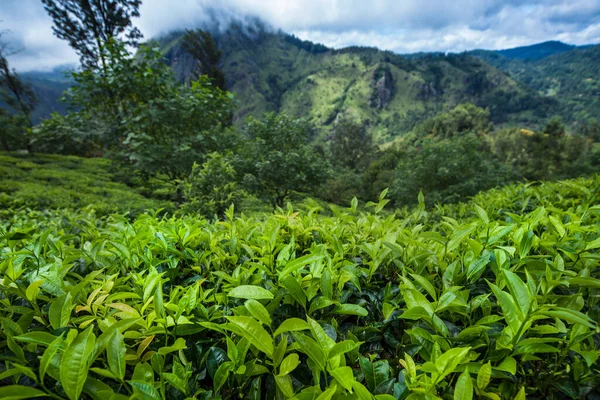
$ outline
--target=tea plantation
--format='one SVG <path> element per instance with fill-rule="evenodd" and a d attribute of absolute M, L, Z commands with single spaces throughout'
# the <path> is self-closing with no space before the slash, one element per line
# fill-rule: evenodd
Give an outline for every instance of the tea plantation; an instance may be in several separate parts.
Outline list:
<path fill-rule="evenodd" d="M 158 217 L 152 213 L 127 218 L 117 215 L 98 217 L 91 211 L 38 211 L 15 206 L 2 212 L 0 231 L 0 399 L 52 398 L 57 399 L 321 399 L 551 399 L 600 397 L 600 250 L 600 177 L 534 185 L 511 186 L 477 195 L 470 203 L 426 209 L 422 197 L 417 209 L 390 214 L 385 207 L 385 192 L 379 202 L 334 209 L 328 217 L 318 210 L 298 211 L 290 207 L 252 218 L 229 211 L 224 221 L 212 223 L 194 216 Z"/>

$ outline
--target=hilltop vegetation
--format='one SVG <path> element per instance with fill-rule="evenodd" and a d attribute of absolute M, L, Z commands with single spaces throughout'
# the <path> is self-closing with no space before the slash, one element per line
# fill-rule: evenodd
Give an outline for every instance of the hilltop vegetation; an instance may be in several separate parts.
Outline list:
<path fill-rule="evenodd" d="M 7 209 L 32 209 L 41 211 L 45 209 L 67 209 L 71 210 L 82 209 L 94 210 L 98 215 L 103 215 L 118 212 L 135 214 L 148 210 L 173 207 L 168 201 L 152 200 L 142 195 L 139 190 L 118 182 L 118 172 L 113 169 L 109 160 L 96 158 L 91 159 L 72 156 L 42 155 L 31 156 L 13 153 L 0 153 L 0 207 Z M 7 218 L 7 213 L 1 212 L 0 218 Z"/>
<path fill-rule="evenodd" d="M 514 79 L 537 91 L 548 99 L 555 99 L 560 106 L 556 113 L 561 115 L 569 122 L 574 124 L 578 130 L 600 118 L 600 104 L 597 99 L 600 89 L 598 78 L 600 59 L 600 46 L 587 46 L 582 48 L 575 48 L 568 51 L 562 51 L 538 59 L 532 58 L 524 60 L 492 52 L 479 52 L 475 54 L 490 64 L 507 73 Z"/>
<path fill-rule="evenodd" d="M 365 122 L 378 143 L 383 143 L 411 130 L 417 123 L 466 101 L 491 110 L 494 122 L 518 121 L 524 123 L 549 116 L 553 104 L 485 63 L 469 55 L 431 56 L 411 60 L 392 53 L 369 48 L 352 48 L 333 50 L 297 40 L 282 32 L 273 32 L 258 22 L 251 26 L 233 25 L 223 33 L 216 34 L 215 38 L 223 54 L 223 70 L 227 78 L 227 86 L 236 96 L 239 106 L 235 115 L 238 120 L 248 115 L 259 116 L 267 112 L 286 112 L 292 116 L 306 116 L 322 132 L 342 115 L 349 116 Z M 194 60 L 184 51 L 182 43 L 183 33 L 172 33 L 156 41 L 180 80 L 184 80 L 194 71 Z"/>

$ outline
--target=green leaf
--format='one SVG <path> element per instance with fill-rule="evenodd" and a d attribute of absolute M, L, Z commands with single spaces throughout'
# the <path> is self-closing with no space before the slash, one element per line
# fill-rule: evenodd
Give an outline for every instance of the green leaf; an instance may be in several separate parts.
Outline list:
<path fill-rule="evenodd" d="M 246 308 L 250 313 L 251 315 L 262 323 L 270 327 L 272 322 L 271 317 L 268 311 L 262 304 L 257 301 L 253 299 L 248 299 L 244 304 Z"/>
<path fill-rule="evenodd" d="M 30 399 L 38 397 L 47 397 L 47 394 L 39 390 L 30 387 L 19 385 L 13 385 L 9 386 L 0 387 L 0 399 L 5 400 L 13 400 Z"/>
<path fill-rule="evenodd" d="M 310 330 L 310 325 L 304 320 L 297 318 L 289 318 L 282 322 L 273 335 L 275 337 L 283 333 L 289 332 L 293 332 L 305 330 Z"/>
<path fill-rule="evenodd" d="M 159 354 L 164 355 L 177 351 L 187 349 L 186 340 L 182 338 L 178 338 L 172 346 L 169 346 L 161 347 L 158 351 Z"/>
<path fill-rule="evenodd" d="M 596 330 L 597 326 L 591 318 L 584 314 L 580 312 L 574 310 L 563 308 L 555 307 L 551 310 L 539 310 L 538 313 L 545 316 L 557 318 L 573 324 L 580 324 Z"/>
<path fill-rule="evenodd" d="M 130 386 L 133 388 L 137 398 L 141 400 L 163 400 L 159 393 L 154 387 L 151 383 L 139 381 L 129 381 Z"/>
<path fill-rule="evenodd" d="M 454 372 L 455 368 L 459 365 L 468 353 L 470 350 L 470 346 L 465 348 L 454 348 L 447 351 L 440 356 L 435 360 L 435 365 L 437 369 L 442 376 L 446 376 L 450 373 Z"/>
<path fill-rule="evenodd" d="M 234 364 L 231 362 L 226 362 L 221 364 L 217 370 L 213 379 L 215 392 L 218 392 L 225 383 L 231 371 L 234 367 Z"/>
<path fill-rule="evenodd" d="M 293 353 L 291 354 L 290 354 L 281 362 L 279 375 L 282 376 L 286 375 L 290 373 L 300 364 L 299 357 L 297 354 Z"/>
<path fill-rule="evenodd" d="M 335 357 L 352 351 L 360 347 L 361 343 L 357 343 L 351 340 L 347 340 L 337 343 L 330 349 L 329 354 L 329 360 Z"/>
<path fill-rule="evenodd" d="M 287 398 L 293 397 L 294 395 L 294 391 L 291 377 L 288 375 L 275 375 L 274 378 L 278 388 L 279 388 L 283 395 Z"/>
<path fill-rule="evenodd" d="M 57 339 L 57 336 L 52 335 L 51 333 L 39 331 L 33 332 L 28 332 L 22 335 L 16 336 L 14 338 L 15 340 L 38 345 L 48 346 Z"/>
<path fill-rule="evenodd" d="M 39 370 L 40 380 L 43 381 L 44 377 L 49 366 L 55 356 L 58 352 L 58 351 L 63 345 L 63 340 L 62 335 L 55 338 L 55 340 L 51 342 L 45 351 L 40 360 Z"/>
<path fill-rule="evenodd" d="M 480 277 L 482 272 L 489 263 L 490 257 L 490 253 L 481 256 L 476 259 L 471 263 L 467 269 L 467 280 L 472 283 L 475 280 Z"/>
<path fill-rule="evenodd" d="M 89 367 L 94 360 L 90 358 L 93 352 L 96 339 L 91 326 L 79 334 L 67 348 L 63 354 L 60 371 L 60 381 L 66 394 L 71 400 L 75 400 L 79 399 L 88 374 Z"/>
<path fill-rule="evenodd" d="M 530 308 L 532 299 L 528 289 L 524 282 L 519 278 L 519 276 L 512 272 L 507 270 L 503 270 L 503 274 L 505 275 L 508 288 L 512 296 L 520 310 L 523 316 L 528 315 Z"/>
<path fill-rule="evenodd" d="M 475 207 L 476 212 L 481 220 L 485 225 L 488 225 L 489 223 L 489 218 L 486 212 L 483 208 L 476 204 L 474 204 L 474 209 Z"/>
<path fill-rule="evenodd" d="M 273 357 L 273 340 L 267 331 L 263 328 L 261 324 L 251 317 L 239 316 L 226 317 L 231 322 L 226 327 L 244 337 L 253 345 L 258 349 L 266 354 L 271 358 Z"/>
<path fill-rule="evenodd" d="M 415 281 L 419 283 L 420 286 L 424 288 L 427 293 L 435 300 L 433 301 L 437 301 L 437 293 L 435 287 L 431 284 L 429 280 L 420 275 L 414 274 L 410 274 L 410 275 Z"/>
<path fill-rule="evenodd" d="M 531 248 L 533 242 L 534 234 L 531 230 L 528 230 L 523 236 L 519 245 L 519 258 L 523 259 L 527 256 Z"/>
<path fill-rule="evenodd" d="M 361 316 L 363 317 L 368 315 L 368 311 L 364 308 L 360 306 L 353 304 L 340 304 L 333 309 L 333 313 L 341 315 L 348 315 Z"/>
<path fill-rule="evenodd" d="M 264 300 L 262 299 L 270 300 L 274 298 L 273 293 L 262 287 L 253 285 L 242 285 L 234 288 L 227 293 L 228 297 L 232 297 L 245 299 Z"/>
<path fill-rule="evenodd" d="M 585 250 L 587 251 L 595 249 L 600 248 L 600 237 L 598 237 L 598 238 L 591 242 L 587 244 Z"/>
<path fill-rule="evenodd" d="M 72 302 L 72 298 L 70 294 L 66 293 L 58 298 L 52 303 L 48 312 L 48 317 L 53 328 L 56 330 L 63 327 L 66 327 L 69 322 L 73 306 Z"/>
<path fill-rule="evenodd" d="M 481 390 L 485 390 L 489 383 L 491 378 L 491 374 L 492 370 L 491 364 L 488 360 L 488 363 L 485 364 L 480 367 L 477 378 L 477 387 Z"/>
<path fill-rule="evenodd" d="M 526 400 L 526 398 L 525 387 L 521 387 L 521 388 L 513 400 Z"/>
<path fill-rule="evenodd" d="M 517 311 L 517 308 L 513 298 L 510 294 L 501 290 L 495 285 L 489 282 L 487 283 L 491 288 L 496 298 L 502 309 L 505 319 L 513 334 L 517 333 L 521 323 L 521 319 Z"/>
<path fill-rule="evenodd" d="M 120 381 L 124 380 L 126 364 L 125 360 L 126 348 L 124 341 L 124 336 L 117 330 L 115 330 L 109 341 L 107 348 L 107 360 L 109 369 Z"/>
<path fill-rule="evenodd" d="M 353 389 L 353 383 L 355 380 L 353 374 L 352 368 L 347 366 L 343 366 L 329 371 L 336 381 L 343 387 L 351 393 Z"/>
<path fill-rule="evenodd" d="M 471 378 L 469 374 L 468 370 L 465 370 L 459 377 L 456 383 L 454 391 L 454 400 L 472 400 L 473 396 L 473 387 Z"/>
<path fill-rule="evenodd" d="M 507 356 L 502 362 L 499 366 L 495 367 L 496 369 L 510 373 L 514 375 L 516 374 L 516 369 L 517 365 L 516 361 L 513 357 Z"/>
<path fill-rule="evenodd" d="M 337 389 L 334 385 L 334 387 L 331 387 L 324 392 L 315 399 L 317 400 L 330 400 L 335 394 Z"/>
<path fill-rule="evenodd" d="M 319 296 L 311 301 L 311 304 L 309 308 L 309 314 L 312 314 L 311 315 L 316 311 L 330 306 L 335 303 L 335 302 L 324 296 Z"/>
<path fill-rule="evenodd" d="M 456 231 L 448 242 L 446 249 L 447 252 L 451 252 L 459 246 L 476 228 L 475 223 L 463 229 Z"/>
<path fill-rule="evenodd" d="M 299 332 L 294 332 L 293 337 L 300 347 L 300 348 L 317 366 L 321 371 L 325 370 L 325 357 L 324 352 L 321 348 L 316 341 L 305 335 Z"/>
<path fill-rule="evenodd" d="M 303 256 L 289 262 L 286 265 L 279 273 L 279 280 L 282 280 L 286 276 L 304 267 L 305 265 L 313 263 L 323 258 L 323 255 L 309 254 L 304 256 Z"/>
<path fill-rule="evenodd" d="M 307 297 L 302 287 L 294 277 L 289 275 L 280 280 L 280 283 L 287 289 L 292 297 L 304 308 L 306 307 Z"/>

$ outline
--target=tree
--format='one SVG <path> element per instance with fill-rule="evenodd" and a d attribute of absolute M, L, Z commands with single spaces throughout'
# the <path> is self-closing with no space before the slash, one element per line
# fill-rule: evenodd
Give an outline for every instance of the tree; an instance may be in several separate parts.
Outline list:
<path fill-rule="evenodd" d="M 565 133 L 566 129 L 562 119 L 560 116 L 553 116 L 548 122 L 544 128 L 543 133 L 555 138 L 562 137 Z"/>
<path fill-rule="evenodd" d="M 192 171 L 188 178 L 182 184 L 183 197 L 186 202 L 182 207 L 185 212 L 199 212 L 203 215 L 210 217 L 216 215 L 221 218 L 231 205 L 238 206 L 244 195 L 243 191 L 238 188 L 238 182 L 236 178 L 236 172 L 228 156 L 215 152 L 210 154 L 204 164 L 194 164 Z"/>
<path fill-rule="evenodd" d="M 3 32 L 0 32 L 0 97 L 12 110 L 3 111 L 0 115 L 3 123 L 2 126 L 1 139 L 3 148 L 8 152 L 11 148 L 11 144 L 18 146 L 27 146 L 28 142 L 24 134 L 26 130 L 32 127 L 31 114 L 37 103 L 37 99 L 34 92 L 30 86 L 23 81 L 15 69 L 10 68 L 8 57 L 16 53 L 16 51 L 11 50 L 6 43 L 2 41 Z"/>
<path fill-rule="evenodd" d="M 128 46 L 137 46 L 142 35 L 138 28 L 134 27 L 132 23 L 132 18 L 139 17 L 139 8 L 142 0 L 42 0 L 45 9 L 54 21 L 53 32 L 59 38 L 67 41 L 80 57 L 81 64 L 84 69 L 98 70 L 107 68 L 107 62 L 102 51 L 103 46 L 111 39 L 121 38 Z"/>
<path fill-rule="evenodd" d="M 333 128 L 329 143 L 330 150 L 333 163 L 350 169 L 357 172 L 366 167 L 373 156 L 376 149 L 371 136 L 366 131 L 365 127 L 361 124 L 346 117 L 337 120 Z"/>
<path fill-rule="evenodd" d="M 82 139 L 74 142 L 67 148 L 80 148 L 83 152 L 94 151 L 99 142 L 105 153 L 132 166 L 145 177 L 156 176 L 173 182 L 189 175 L 194 162 L 203 163 L 208 153 L 224 150 L 230 142 L 230 130 L 222 129 L 228 126 L 232 112 L 232 96 L 211 85 L 205 76 L 188 86 L 178 83 L 173 73 L 162 61 L 162 56 L 157 49 L 142 47 L 137 58 L 130 54 L 123 43 L 112 39 L 101 49 L 108 64 L 104 75 L 89 70 L 73 73 L 75 84 L 65 97 L 76 111 L 64 118 L 56 116 L 44 123 L 37 133 L 41 143 L 52 143 L 42 139 L 61 134 L 78 134 Z M 93 136 L 87 135 L 88 127 L 93 127 Z"/>
<path fill-rule="evenodd" d="M 493 125 L 490 121 L 490 111 L 487 109 L 483 109 L 469 103 L 465 103 L 457 106 L 448 112 L 442 113 L 435 117 L 424 122 L 415 129 L 420 136 L 431 135 L 440 138 L 447 138 L 467 133 L 486 134 L 490 133 L 493 129 Z"/>
<path fill-rule="evenodd" d="M 237 169 L 246 174 L 246 185 L 257 194 L 268 197 L 273 207 L 282 207 L 285 200 L 295 191 L 302 191 L 309 192 L 315 189 L 327 179 L 327 166 L 324 157 L 320 157 L 308 143 L 312 127 L 305 121 L 301 119 L 292 119 L 284 113 L 280 114 L 268 113 L 262 121 L 249 117 L 245 124 L 244 129 L 247 139 L 247 144 L 241 150 L 241 168 Z"/>
<path fill-rule="evenodd" d="M 422 191 L 428 204 L 444 203 L 461 201 L 481 191 L 510 182 L 513 178 L 510 170 L 493 158 L 482 140 L 473 134 L 469 134 L 456 138 L 437 140 L 430 138 L 426 139 L 417 147 L 410 149 L 398 164 L 395 181 L 390 189 L 390 193 L 397 205 L 411 204 L 417 202 L 417 194 Z"/>
<path fill-rule="evenodd" d="M 186 51 L 196 60 L 195 75 L 193 78 L 197 79 L 201 75 L 207 75 L 215 86 L 223 90 L 226 90 L 225 76 L 223 72 L 220 68 L 222 53 L 219 49 L 213 37 L 209 32 L 198 29 L 196 30 L 186 30 L 183 39 L 183 45 Z"/>

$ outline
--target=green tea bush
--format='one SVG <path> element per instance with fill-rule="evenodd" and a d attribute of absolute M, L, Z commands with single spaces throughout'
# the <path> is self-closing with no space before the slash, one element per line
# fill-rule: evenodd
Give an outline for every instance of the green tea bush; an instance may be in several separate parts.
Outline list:
<path fill-rule="evenodd" d="M 111 399 L 453 399 L 597 398 L 600 385 L 600 303 L 600 207 L 597 196 L 600 177 L 583 180 L 505 188 L 477 196 L 472 202 L 427 211 L 421 195 L 419 207 L 401 217 L 384 213 L 385 193 L 363 213 L 354 200 L 349 208 L 332 208 L 333 216 L 321 216 L 316 209 L 301 213 L 290 207 L 260 218 L 236 217 L 230 209 L 224 221 L 212 223 L 189 216 L 174 218 L 145 214 L 132 221 L 118 215 L 99 218 L 84 212 L 16 212 L 0 224 L 0 398 Z"/>
<path fill-rule="evenodd" d="M 113 181 L 113 175 L 110 171 L 111 161 L 106 159 L 89 159 L 72 156 L 44 155 L 39 154 L 35 156 L 15 153 L 0 153 L 0 209 L 13 209 L 23 207 L 40 210 L 49 209 L 73 209 L 89 207 L 101 215 L 119 212 L 139 213 L 145 210 L 163 208 L 169 209 L 173 207 L 170 202 L 153 200 L 145 197 L 126 185 Z"/>

